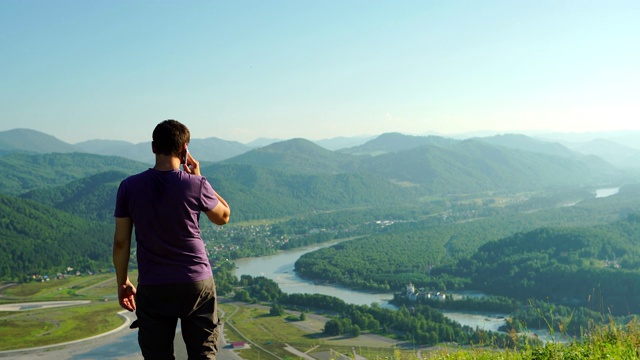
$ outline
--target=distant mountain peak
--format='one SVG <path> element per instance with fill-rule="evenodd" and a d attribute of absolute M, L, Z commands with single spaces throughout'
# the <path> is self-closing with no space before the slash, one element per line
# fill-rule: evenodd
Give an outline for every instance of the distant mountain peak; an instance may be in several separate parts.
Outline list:
<path fill-rule="evenodd" d="M 473 138 L 469 140 L 477 140 L 499 146 L 531 152 L 564 157 L 571 157 L 576 155 L 575 153 L 565 146 L 559 143 L 536 139 L 526 135 L 511 133 L 501 134 L 486 137 Z"/>
<path fill-rule="evenodd" d="M 375 138 L 359 146 L 341 150 L 344 153 L 364 155 L 362 154 L 374 155 L 378 155 L 386 153 L 397 152 L 428 145 L 439 146 L 448 146 L 458 141 L 437 136 L 431 135 L 427 136 L 411 135 L 407 135 L 397 132 L 391 132 L 382 134 Z"/>
<path fill-rule="evenodd" d="M 224 163 L 235 164 L 241 164 L 272 168 L 287 171 L 309 173 L 319 173 L 324 172 L 333 173 L 342 172 L 341 165 L 345 158 L 344 156 L 324 148 L 309 140 L 301 138 L 296 138 L 276 143 L 249 151 L 248 152 L 224 161 Z"/>
<path fill-rule="evenodd" d="M 0 149 L 7 151 L 18 151 L 34 153 L 69 152 L 75 152 L 80 150 L 72 145 L 60 140 L 53 136 L 35 130 L 23 128 L 14 129 L 0 132 Z"/>
<path fill-rule="evenodd" d="M 311 141 L 303 138 L 293 138 L 293 139 L 277 142 L 266 146 L 257 150 L 281 152 L 302 151 L 306 153 L 311 152 L 331 153 L 331 151 L 327 150 Z"/>

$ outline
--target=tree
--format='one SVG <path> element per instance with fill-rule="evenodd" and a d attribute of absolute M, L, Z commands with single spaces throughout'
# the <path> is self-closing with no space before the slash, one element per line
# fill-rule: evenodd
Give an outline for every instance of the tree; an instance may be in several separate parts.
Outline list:
<path fill-rule="evenodd" d="M 328 321 L 325 325 L 324 332 L 325 334 L 331 336 L 338 335 L 342 334 L 344 329 L 342 323 L 337 320 L 333 319 Z"/>
<path fill-rule="evenodd" d="M 270 315 L 273 316 L 282 316 L 284 313 L 284 308 L 281 306 L 277 304 L 273 304 L 270 310 Z"/>
<path fill-rule="evenodd" d="M 351 333 L 353 337 L 357 337 L 361 334 L 361 330 L 359 326 L 357 325 L 353 325 L 351 331 Z"/>

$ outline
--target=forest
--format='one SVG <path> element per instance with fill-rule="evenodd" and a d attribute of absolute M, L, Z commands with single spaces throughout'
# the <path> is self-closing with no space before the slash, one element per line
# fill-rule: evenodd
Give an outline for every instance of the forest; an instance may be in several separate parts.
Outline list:
<path fill-rule="evenodd" d="M 422 288 L 442 291 L 468 289 L 521 299 L 549 299 L 553 302 L 585 306 L 617 315 L 623 315 L 640 311 L 635 300 L 639 271 L 638 256 L 640 229 L 638 212 L 627 213 L 625 219 L 610 223 L 603 220 L 620 215 L 620 204 L 629 211 L 637 208 L 637 188 L 631 187 L 624 190 L 624 199 L 594 199 L 572 209 L 582 215 L 577 218 L 566 209 L 550 212 L 556 216 L 537 212 L 479 219 L 458 224 L 439 225 L 426 222 L 416 222 L 395 224 L 387 228 L 388 232 L 335 245 L 302 256 L 296 263 L 296 271 L 302 276 L 356 288 L 379 290 L 400 290 L 410 283 Z M 455 244 L 464 244 L 464 248 L 458 249 Z M 465 248 L 476 248 L 471 254 Z M 592 202 L 599 202 L 601 206 L 594 206 Z"/>
<path fill-rule="evenodd" d="M 330 321 L 325 324 L 324 333 L 329 336 L 340 335 L 357 336 L 363 331 L 389 336 L 396 334 L 402 334 L 403 338 L 418 345 L 433 345 L 443 342 L 456 342 L 462 344 L 490 345 L 513 348 L 517 345 L 519 340 L 503 334 L 475 329 L 461 325 L 445 317 L 441 312 L 434 308 L 423 304 L 411 304 L 407 306 L 401 306 L 399 310 L 386 309 L 374 304 L 370 306 L 348 304 L 341 300 L 334 297 L 317 294 L 284 294 L 273 280 L 263 277 L 253 277 L 243 274 L 236 285 L 243 289 L 235 292 L 234 299 L 239 301 L 250 302 L 269 302 L 275 308 L 282 306 L 303 311 L 321 312 L 331 317 Z M 224 273 L 227 269 L 218 269 L 216 275 Z M 230 279 L 224 275 L 218 275 L 223 279 Z"/>

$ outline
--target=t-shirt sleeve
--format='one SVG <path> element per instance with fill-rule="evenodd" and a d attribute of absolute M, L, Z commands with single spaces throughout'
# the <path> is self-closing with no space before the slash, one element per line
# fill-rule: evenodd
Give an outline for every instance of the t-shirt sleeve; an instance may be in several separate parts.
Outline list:
<path fill-rule="evenodd" d="M 202 177 L 201 192 L 201 211 L 206 212 L 211 210 L 216 207 L 219 202 L 219 200 L 215 192 L 210 184 L 206 179 L 207 178 Z"/>
<path fill-rule="evenodd" d="M 126 203 L 126 186 L 124 181 L 121 182 L 117 193 L 116 202 L 114 213 L 114 217 L 131 217 L 129 210 Z"/>

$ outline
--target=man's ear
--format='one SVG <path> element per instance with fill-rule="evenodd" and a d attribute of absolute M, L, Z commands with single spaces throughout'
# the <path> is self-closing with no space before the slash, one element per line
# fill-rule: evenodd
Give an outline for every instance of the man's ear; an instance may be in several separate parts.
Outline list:
<path fill-rule="evenodd" d="M 151 144 L 152 151 L 155 155 L 156 153 L 156 151 L 155 146 L 153 140 Z"/>

